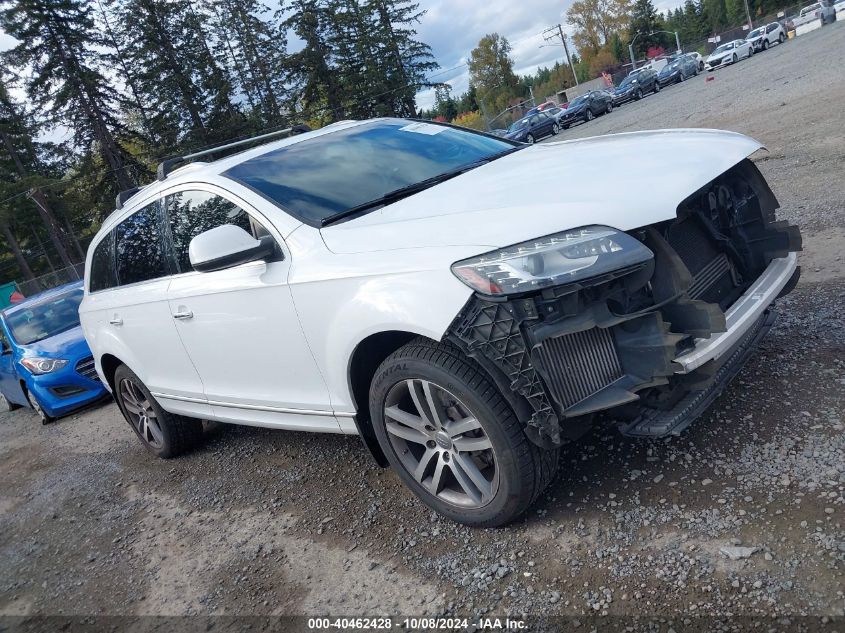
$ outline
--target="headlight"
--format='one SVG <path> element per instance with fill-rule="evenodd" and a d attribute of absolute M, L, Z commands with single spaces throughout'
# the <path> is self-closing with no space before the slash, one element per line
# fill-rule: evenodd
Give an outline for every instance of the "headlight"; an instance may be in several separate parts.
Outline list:
<path fill-rule="evenodd" d="M 20 361 L 33 375 L 40 375 L 49 373 L 65 367 L 69 361 L 62 359 L 45 358 L 35 357 L 25 357 Z"/>
<path fill-rule="evenodd" d="M 490 295 L 507 295 L 576 282 L 648 261 L 653 258 L 653 253 L 639 241 L 625 233 L 604 226 L 590 226 L 559 233 L 525 242 L 453 264 L 452 271 L 463 282 L 480 293 Z"/>

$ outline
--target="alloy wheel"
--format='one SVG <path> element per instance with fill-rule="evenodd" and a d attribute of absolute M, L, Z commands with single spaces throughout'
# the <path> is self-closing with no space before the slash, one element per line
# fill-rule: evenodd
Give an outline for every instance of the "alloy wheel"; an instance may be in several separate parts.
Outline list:
<path fill-rule="evenodd" d="M 461 400 L 443 387 L 424 379 L 408 379 L 393 386 L 388 392 L 384 405 L 384 420 L 388 439 L 403 468 L 431 495 L 449 504 L 467 508 L 480 508 L 488 504 L 495 496 L 498 489 L 499 475 L 495 453 L 491 441 L 477 417 Z"/>
<path fill-rule="evenodd" d="M 147 397 L 134 381 L 125 379 L 120 382 L 119 393 L 127 418 L 140 436 L 143 441 L 155 449 L 161 449 L 164 443 L 164 437 L 156 413 Z"/>
<path fill-rule="evenodd" d="M 534 137 L 532 134 L 528 134 L 526 138 L 527 143 L 529 144 L 533 144 L 535 141 Z"/>

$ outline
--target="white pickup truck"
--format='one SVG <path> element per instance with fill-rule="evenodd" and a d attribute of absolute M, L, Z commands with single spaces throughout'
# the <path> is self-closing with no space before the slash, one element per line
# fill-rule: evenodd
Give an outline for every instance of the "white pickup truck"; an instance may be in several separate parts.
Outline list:
<path fill-rule="evenodd" d="M 820 1 L 804 7 L 800 10 L 799 17 L 794 18 L 792 24 L 794 29 L 800 34 L 800 31 L 813 30 L 806 27 L 813 24 L 812 28 L 817 28 L 814 23 L 818 22 L 818 26 L 823 26 L 828 23 L 836 22 L 836 12 L 832 0 L 818 0 Z"/>

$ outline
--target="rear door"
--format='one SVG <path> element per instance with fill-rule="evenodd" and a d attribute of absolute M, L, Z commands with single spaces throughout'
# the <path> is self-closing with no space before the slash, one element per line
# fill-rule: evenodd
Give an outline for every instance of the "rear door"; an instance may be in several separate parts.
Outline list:
<path fill-rule="evenodd" d="M 171 316 L 167 298 L 171 267 L 165 246 L 160 203 L 156 200 L 133 213 L 117 225 L 96 247 L 92 260 L 88 294 L 84 302 L 83 326 L 92 348 L 101 356 L 105 353 L 113 354 L 126 364 L 159 399 L 168 398 L 176 402 L 193 403 L 189 406 L 162 402 L 168 410 L 195 415 L 211 413 L 205 402 L 202 383 L 182 344 Z"/>
<path fill-rule="evenodd" d="M 225 409 L 244 409 L 281 414 L 314 413 L 330 417 L 331 407 L 327 387 L 305 339 L 287 281 L 291 261 L 282 239 L 266 218 L 237 196 L 212 185 L 189 185 L 169 192 L 165 199 L 168 228 L 178 274 L 172 280 L 169 291 L 170 316 L 202 380 L 207 398 L 218 418 L 226 418 Z M 218 271 L 198 273 L 191 267 L 188 250 L 191 239 L 200 233 L 224 224 L 233 224 L 258 237 L 270 235 L 276 241 L 277 253 L 269 262 L 257 261 Z"/>

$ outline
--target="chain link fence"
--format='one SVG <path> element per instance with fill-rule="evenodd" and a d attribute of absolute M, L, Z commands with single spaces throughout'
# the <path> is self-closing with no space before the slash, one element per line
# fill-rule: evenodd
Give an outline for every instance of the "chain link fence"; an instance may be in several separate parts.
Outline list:
<path fill-rule="evenodd" d="M 84 269 L 84 263 L 79 263 L 69 267 L 56 270 L 27 281 L 16 282 L 20 293 L 27 297 L 69 283 L 83 279 Z"/>

